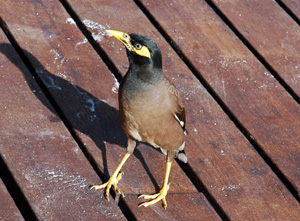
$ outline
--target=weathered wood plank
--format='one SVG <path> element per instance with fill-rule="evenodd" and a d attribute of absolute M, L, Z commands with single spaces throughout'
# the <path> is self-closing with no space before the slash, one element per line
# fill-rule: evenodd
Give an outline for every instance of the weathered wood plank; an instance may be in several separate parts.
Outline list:
<path fill-rule="evenodd" d="M 99 165 L 100 170 L 104 171 L 106 175 L 111 174 L 125 153 L 126 139 L 120 126 L 117 108 L 117 86 L 116 81 L 80 32 L 73 21 L 57 1 L 34 2 L 28 1 L 15 8 L 15 14 L 11 15 L 3 13 L 5 20 L 20 46 L 25 50 L 26 55 L 47 87 L 48 91 L 56 100 L 69 122 L 76 130 L 78 135 Z M 132 193 L 137 195 L 143 193 L 151 193 L 159 189 L 163 181 L 165 162 L 165 156 L 149 147 L 145 147 L 135 152 L 135 156 L 131 157 L 124 167 L 125 175 L 120 183 L 121 188 L 125 193 Z M 176 163 L 172 169 L 171 179 L 172 185 L 170 192 L 198 192 Z M 7 1 L 2 7 L 4 12 L 11 7 L 12 2 Z M 27 8 L 34 8 L 34 15 L 25 14 Z M 90 192 L 95 196 L 102 196 L 103 191 Z M 97 24 L 91 20 L 86 22 L 98 28 Z M 91 185 L 100 181 L 94 179 L 89 181 Z M 102 38 L 103 33 L 99 32 L 97 37 Z M 136 200 L 136 206 L 142 201 Z M 158 161 L 150 161 L 151 157 Z M 39 94 L 35 94 L 39 100 Z M 43 102 L 46 107 L 49 105 Z"/>
<path fill-rule="evenodd" d="M 230 108 L 232 112 L 263 149 L 288 178 L 299 192 L 300 182 L 299 172 L 300 164 L 299 155 L 300 157 L 300 138 L 296 135 L 300 133 L 300 107 L 270 74 L 213 12 L 204 1 L 197 1 L 187 2 L 183 1 L 174 3 L 170 1 L 159 2 L 155 3 L 143 1 L 147 7 L 163 27 L 179 46 L 187 57 L 199 71 L 200 73 L 221 98 L 226 105 Z M 199 10 L 193 10 L 195 6 Z"/>
<path fill-rule="evenodd" d="M 17 182 L 38 219 L 43 220 L 50 220 L 77 219 L 86 220 L 125 219 L 118 207 L 112 202 L 108 202 L 101 197 L 94 194 L 88 189 L 91 180 L 101 182 L 98 177 L 64 125 L 60 120 L 37 84 L 1 31 L 0 36 L 0 62 L 1 76 L 0 87 L 0 98 L 1 102 L 0 109 L 1 113 L 0 124 L 0 153 L 2 158 Z M 25 27 L 15 22 L 15 25 L 17 29 Z M 34 35 L 37 32 L 30 32 Z"/>
<path fill-rule="evenodd" d="M 281 2 L 282 2 L 295 14 L 298 18 L 299 20 L 300 18 L 300 1 L 296 0 L 281 0 Z"/>
<path fill-rule="evenodd" d="M 294 91 L 299 97 L 300 95 L 300 27 L 275 1 L 271 0 L 261 1 L 257 0 L 237 1 L 227 1 L 213 0 L 213 1 L 233 24 L 237 29 L 277 72 L 281 77 Z"/>
<path fill-rule="evenodd" d="M 213 221 L 218 220 L 222 220 L 216 216 L 215 212 L 207 202 L 203 194 L 199 193 L 172 193 L 167 195 L 170 202 L 177 202 L 175 203 L 168 203 L 168 207 L 166 211 L 158 203 L 148 208 L 135 208 L 135 195 L 127 195 L 126 200 L 130 206 L 133 210 L 139 220 L 155 221 L 160 220 L 166 221 L 179 220 L 202 220 L 204 221 L 209 220 Z M 200 217 L 199 214 L 203 214 Z"/>
<path fill-rule="evenodd" d="M 238 220 L 248 218 L 250 213 L 254 219 L 268 219 L 295 218 L 299 212 L 299 205 L 270 169 L 257 154 L 250 145 L 188 69 L 134 3 L 130 1 L 126 1 L 121 4 L 117 1 L 102 2 L 69 0 L 70 4 L 83 21 L 90 20 L 100 23 L 108 28 L 129 32 L 136 32 L 144 34 L 155 40 L 159 45 L 163 54 L 163 62 L 166 75 L 172 79 L 184 96 L 187 110 L 189 135 L 187 141 L 187 147 L 186 151 L 191 165 L 214 197 L 231 219 Z M 158 20 L 164 16 L 163 20 L 171 22 L 170 26 L 174 32 L 179 31 L 174 25 L 178 26 L 179 21 L 195 34 L 201 31 L 201 27 L 193 28 L 188 24 L 201 13 L 193 14 L 190 4 L 195 5 L 197 3 L 177 2 L 180 6 L 170 13 L 170 1 L 148 3 L 153 6 L 150 10 L 157 9 L 155 16 Z M 113 61 L 122 72 L 126 73 L 127 60 L 125 51 L 120 43 L 113 39 L 104 38 L 100 43 Z M 224 31 L 224 26 L 219 30 L 211 30 L 206 26 L 205 32 L 222 35 Z M 176 40 L 183 41 L 189 32 L 178 33 Z M 206 40 L 203 46 L 221 49 L 220 45 L 214 46 Z M 214 63 L 218 69 L 224 71 L 219 61 Z M 253 56 L 248 55 L 255 65 L 259 65 Z M 190 10 L 189 14 L 182 15 L 185 7 Z M 196 48 L 200 41 L 190 40 Z M 262 75 L 268 80 L 273 78 L 264 76 L 265 70 L 261 67 Z M 225 52 L 210 51 L 209 55 Z M 211 74 L 218 77 L 216 68 Z M 208 18 L 207 21 L 208 26 L 214 25 Z M 209 56 L 202 52 L 203 57 L 208 59 Z M 90 28 L 91 32 L 97 33 L 96 29 Z M 233 91 L 227 95 L 233 98 Z M 228 87 L 229 82 L 224 82 L 224 86 Z M 237 83 L 236 77 L 230 76 L 236 80 L 232 81 Z M 233 41 L 226 39 L 224 43 Z M 242 54 L 248 53 L 245 49 Z M 239 66 L 243 65 L 242 59 Z M 160 20 L 162 25 L 166 24 Z M 216 82 L 222 84 L 221 80 Z M 178 14 L 178 18 L 173 17 Z M 250 66 L 255 70 L 254 66 Z"/>
<path fill-rule="evenodd" d="M 14 202 L 12 198 L 8 192 L 1 178 L 0 181 L 0 220 L 16 220 L 14 221 L 20 220 L 24 220 L 24 219 L 21 214 Z"/>

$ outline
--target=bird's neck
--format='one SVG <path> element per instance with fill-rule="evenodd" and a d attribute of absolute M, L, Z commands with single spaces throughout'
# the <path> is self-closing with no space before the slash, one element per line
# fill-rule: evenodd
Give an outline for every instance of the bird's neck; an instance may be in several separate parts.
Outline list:
<path fill-rule="evenodd" d="M 163 73 L 161 68 L 155 68 L 153 67 L 149 64 L 145 64 L 141 65 L 131 65 L 129 71 L 130 74 L 135 75 L 136 78 L 146 83 L 153 84 L 155 84 L 161 81 L 164 77 Z"/>

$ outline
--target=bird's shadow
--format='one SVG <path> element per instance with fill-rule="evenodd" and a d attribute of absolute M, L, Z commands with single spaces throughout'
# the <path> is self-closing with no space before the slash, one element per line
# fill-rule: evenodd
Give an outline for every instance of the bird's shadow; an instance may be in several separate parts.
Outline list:
<path fill-rule="evenodd" d="M 127 139 L 120 123 L 118 110 L 106 103 L 100 100 L 82 88 L 70 82 L 47 71 L 37 59 L 29 52 L 25 50 L 22 50 L 25 56 L 30 63 L 38 77 L 44 85 L 46 89 L 46 93 L 52 97 L 60 109 L 68 123 L 74 129 L 89 136 L 101 151 L 103 160 L 103 173 L 108 179 L 109 175 L 107 157 L 105 142 L 118 145 L 124 147 L 127 145 Z M 0 52 L 8 58 L 23 74 L 29 87 L 34 94 L 42 103 L 45 106 L 57 116 L 57 119 L 49 119 L 52 120 L 59 120 L 59 117 L 52 105 L 42 92 L 39 92 L 40 89 L 34 81 L 33 75 L 28 71 L 24 69 L 24 65 L 18 56 L 16 56 L 14 47 L 10 44 L 4 43 L 0 43 Z M 160 188 L 149 169 L 140 151 L 136 149 L 134 154 L 144 167 L 152 182 L 156 190 Z"/>

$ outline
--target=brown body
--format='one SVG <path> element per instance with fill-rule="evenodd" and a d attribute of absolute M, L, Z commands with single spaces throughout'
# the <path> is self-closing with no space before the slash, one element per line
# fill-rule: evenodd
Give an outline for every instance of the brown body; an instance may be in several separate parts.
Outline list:
<path fill-rule="evenodd" d="M 179 115 L 179 113 L 184 114 L 183 102 L 182 101 L 178 91 L 170 81 L 164 77 L 163 79 L 156 84 L 149 84 L 141 90 L 134 96 L 129 95 L 130 92 L 126 91 L 126 88 L 120 86 L 119 98 L 120 117 L 124 130 L 127 134 L 127 136 L 139 141 L 146 142 L 155 147 L 160 147 L 168 151 L 173 151 L 178 149 L 183 144 L 185 135 L 180 123 L 175 119 L 175 114 Z"/>

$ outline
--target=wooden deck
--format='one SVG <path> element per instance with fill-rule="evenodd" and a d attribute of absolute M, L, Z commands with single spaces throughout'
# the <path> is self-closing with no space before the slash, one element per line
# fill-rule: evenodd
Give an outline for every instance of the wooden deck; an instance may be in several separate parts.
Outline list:
<path fill-rule="evenodd" d="M 0 161 L 1 169 L 0 192 L 0 220 L 180 220 L 299 220 L 300 214 L 300 2 L 296 0 L 251 0 L 239 1 L 205 0 L 157 1 L 78 0 L 18 1 L 7 0 L 1 2 L 0 11 L 1 20 L 0 41 Z M 165 211 L 159 203 L 148 208 L 138 208 L 138 195 L 158 191 L 162 184 L 166 157 L 146 144 L 140 144 L 123 168 L 125 173 L 119 185 L 125 194 L 125 198 L 116 197 L 109 202 L 103 197 L 103 191 L 89 191 L 89 185 L 102 183 L 108 179 L 125 153 L 126 139 L 119 122 L 117 93 L 118 83 L 127 70 L 128 64 L 124 48 L 118 41 L 106 35 L 104 29 L 113 29 L 128 32 L 136 32 L 149 36 L 159 44 L 163 54 L 164 72 L 176 85 L 184 98 L 187 111 L 187 128 L 189 132 L 187 139 L 186 151 L 189 161 L 187 165 L 175 163 L 170 176 L 171 187 L 167 199 L 169 207 Z"/>

